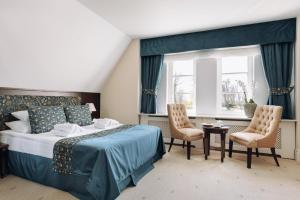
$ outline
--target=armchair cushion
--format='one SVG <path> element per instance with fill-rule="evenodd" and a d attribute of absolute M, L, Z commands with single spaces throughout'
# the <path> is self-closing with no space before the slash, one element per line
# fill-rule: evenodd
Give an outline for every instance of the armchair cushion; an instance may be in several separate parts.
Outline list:
<path fill-rule="evenodd" d="M 182 128 L 177 130 L 182 133 L 184 136 L 183 135 L 183 140 L 190 141 L 199 140 L 203 138 L 203 131 L 201 129 L 193 128 Z"/>
<path fill-rule="evenodd" d="M 265 136 L 261 134 L 256 133 L 244 132 L 235 132 L 237 133 L 233 133 L 229 135 L 230 140 L 234 141 L 242 145 L 246 146 L 250 148 L 254 148 L 258 147 L 257 142 L 259 140 L 264 138 Z"/>

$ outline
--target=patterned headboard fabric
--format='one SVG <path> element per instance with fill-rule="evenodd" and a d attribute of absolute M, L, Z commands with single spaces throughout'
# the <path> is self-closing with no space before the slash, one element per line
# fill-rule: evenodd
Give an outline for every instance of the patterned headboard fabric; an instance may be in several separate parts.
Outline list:
<path fill-rule="evenodd" d="M 81 98 L 78 96 L 40 96 L 20 95 L 0 95 L 0 130 L 4 130 L 8 128 L 5 126 L 5 122 L 16 120 L 11 114 L 12 112 L 29 109 L 28 108 L 28 107 L 33 106 L 55 106 L 62 105 L 60 106 L 73 105 L 80 105 L 81 103 Z"/>

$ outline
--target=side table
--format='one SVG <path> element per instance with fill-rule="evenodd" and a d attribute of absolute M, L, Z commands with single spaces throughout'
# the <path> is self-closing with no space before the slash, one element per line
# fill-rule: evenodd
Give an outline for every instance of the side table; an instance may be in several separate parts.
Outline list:
<path fill-rule="evenodd" d="M 225 126 L 223 127 L 203 127 L 203 129 L 205 137 L 204 139 L 205 143 L 204 152 L 205 150 L 205 159 L 206 161 L 209 154 L 210 148 L 210 135 L 213 134 L 219 134 L 221 138 L 221 162 L 223 162 L 225 157 L 225 144 L 226 134 L 228 133 L 229 127 L 225 127 Z"/>

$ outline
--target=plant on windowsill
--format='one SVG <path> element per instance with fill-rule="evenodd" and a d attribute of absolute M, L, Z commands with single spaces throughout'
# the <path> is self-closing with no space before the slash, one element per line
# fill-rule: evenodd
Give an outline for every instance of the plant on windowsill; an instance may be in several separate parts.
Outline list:
<path fill-rule="evenodd" d="M 244 91 L 245 104 L 243 105 L 244 107 L 244 111 L 245 115 L 249 118 L 252 118 L 254 114 L 255 110 L 257 106 L 257 105 L 254 101 L 253 99 L 249 99 L 249 101 L 247 101 L 246 91 L 245 93 Z"/>

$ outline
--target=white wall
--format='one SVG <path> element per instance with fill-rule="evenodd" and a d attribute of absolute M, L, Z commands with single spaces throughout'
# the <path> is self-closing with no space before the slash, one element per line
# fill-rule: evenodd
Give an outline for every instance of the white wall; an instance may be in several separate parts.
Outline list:
<path fill-rule="evenodd" d="M 107 117 L 116 119 L 123 123 L 138 123 L 139 103 L 139 93 L 140 71 L 140 67 L 139 40 L 133 40 L 119 61 L 109 79 L 105 85 L 101 95 L 101 117 Z"/>
<path fill-rule="evenodd" d="M 71 91 L 81 91 L 100 92 L 113 67 L 130 42 L 130 38 L 84 6 L 76 0 L 0 0 L 0 87 L 9 87 Z"/>

